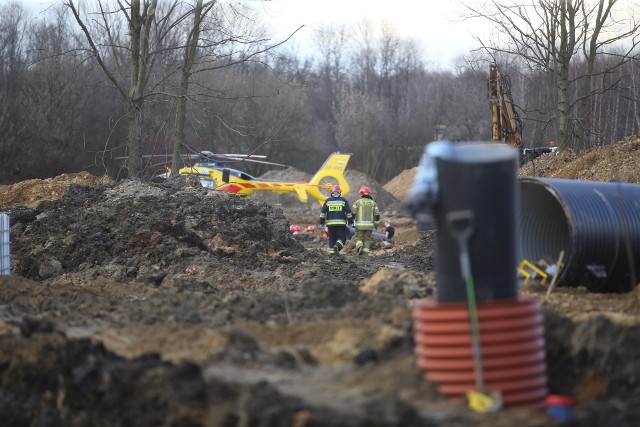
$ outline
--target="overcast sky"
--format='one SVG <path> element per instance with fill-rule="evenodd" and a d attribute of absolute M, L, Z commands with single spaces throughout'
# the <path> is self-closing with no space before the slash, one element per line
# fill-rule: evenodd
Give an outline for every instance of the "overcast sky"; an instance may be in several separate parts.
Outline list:
<path fill-rule="evenodd" d="M 301 25 L 306 25 L 294 38 L 292 42 L 302 54 L 308 49 L 313 32 L 319 25 L 332 24 L 354 24 L 367 19 L 377 24 L 384 20 L 393 23 L 399 35 L 413 38 L 421 42 L 426 59 L 433 67 L 452 68 L 455 59 L 478 47 L 474 37 L 486 36 L 489 31 L 488 22 L 478 19 L 462 21 L 459 17 L 467 10 L 464 5 L 473 5 L 486 2 L 482 0 L 285 0 L 244 0 L 263 12 L 266 21 L 280 37 L 290 34 Z M 613 10 L 617 18 L 629 19 L 633 13 L 640 18 L 640 0 L 618 0 Z M 596 0 L 586 0 L 587 6 L 593 7 L 598 4 Z M 505 0 L 501 3 L 509 4 L 509 0 Z"/>
<path fill-rule="evenodd" d="M 426 56 L 433 65 L 448 67 L 455 58 L 467 52 L 475 46 L 471 33 L 477 34 L 483 32 L 480 23 L 459 22 L 458 13 L 463 10 L 460 0 L 324 0 L 320 1 L 304 0 L 272 0 L 267 2 L 251 2 L 257 9 L 261 8 L 266 24 L 281 37 L 291 33 L 302 24 L 306 26 L 293 38 L 293 44 L 303 52 L 310 43 L 310 39 L 315 29 L 320 25 L 335 24 L 355 24 L 366 19 L 376 24 L 386 21 L 393 24 L 400 36 L 410 37 L 420 41 Z"/>
<path fill-rule="evenodd" d="M 465 10 L 463 3 L 468 5 L 483 2 L 483 0 L 270 0 L 225 0 L 229 1 L 241 1 L 259 11 L 269 29 L 276 38 L 284 38 L 303 25 L 305 26 L 287 44 L 300 55 L 312 54 L 313 50 L 311 40 L 315 29 L 323 25 L 356 24 L 364 20 L 370 20 L 374 25 L 386 21 L 393 24 L 400 36 L 413 38 L 419 41 L 424 51 L 424 59 L 434 67 L 451 68 L 455 59 L 479 46 L 472 36 L 481 36 L 487 32 L 486 23 L 480 20 L 460 21 L 460 14 Z M 34 5 L 38 8 L 48 5 L 61 3 L 62 0 L 21 0 L 26 4 Z M 631 0 L 618 0 L 617 10 L 626 10 L 635 2 Z M 595 4 L 595 0 L 588 0 L 588 4 Z M 1 4 L 10 0 L 0 0 Z M 640 11 L 640 7 L 635 6 L 636 10 Z"/>
<path fill-rule="evenodd" d="M 302 25 L 305 25 L 288 44 L 303 56 L 312 52 L 311 40 L 314 30 L 322 25 L 356 24 L 364 20 L 368 20 L 377 25 L 384 21 L 392 23 L 400 36 L 415 38 L 420 42 L 426 56 L 432 65 L 448 67 L 454 58 L 466 53 L 474 44 L 470 33 L 473 29 L 470 23 L 455 23 L 456 13 L 462 10 L 459 0 L 273 0 L 266 1 L 255 0 L 229 0 L 241 1 L 255 9 L 260 11 L 265 23 L 273 34 L 278 37 L 286 37 Z M 36 10 L 55 4 L 59 4 L 62 0 L 22 0 L 25 4 L 34 6 Z M 477 0 L 466 0 L 467 4 Z M 1 4 L 10 0 L 0 0 Z"/>

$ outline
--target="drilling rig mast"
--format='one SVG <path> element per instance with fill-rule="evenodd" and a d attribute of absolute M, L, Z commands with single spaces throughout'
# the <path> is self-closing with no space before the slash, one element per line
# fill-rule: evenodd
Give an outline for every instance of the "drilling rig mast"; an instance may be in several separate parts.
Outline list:
<path fill-rule="evenodd" d="M 514 107 L 511 92 L 511 84 L 509 76 L 500 74 L 496 62 L 490 63 L 488 81 L 488 93 L 492 114 L 492 141 L 497 142 L 504 142 L 509 144 L 518 148 L 522 145 L 522 122 Z"/>

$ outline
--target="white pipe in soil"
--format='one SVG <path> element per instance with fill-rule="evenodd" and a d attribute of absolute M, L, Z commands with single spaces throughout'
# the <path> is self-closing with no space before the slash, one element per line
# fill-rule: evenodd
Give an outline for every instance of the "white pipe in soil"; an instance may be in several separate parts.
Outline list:
<path fill-rule="evenodd" d="M 4 212 L 0 213 L 0 275 L 10 275 L 10 251 L 9 214 Z"/>

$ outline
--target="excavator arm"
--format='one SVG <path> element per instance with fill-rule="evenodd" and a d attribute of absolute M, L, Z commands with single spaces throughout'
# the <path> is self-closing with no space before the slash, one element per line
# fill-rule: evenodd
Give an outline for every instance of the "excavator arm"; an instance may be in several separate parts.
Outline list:
<path fill-rule="evenodd" d="M 492 114 L 492 141 L 509 143 L 510 145 L 518 147 L 522 144 L 522 130 L 523 124 L 514 107 L 511 92 L 511 86 L 509 77 L 501 75 L 495 62 L 490 63 L 488 81 L 488 96 L 490 103 Z"/>

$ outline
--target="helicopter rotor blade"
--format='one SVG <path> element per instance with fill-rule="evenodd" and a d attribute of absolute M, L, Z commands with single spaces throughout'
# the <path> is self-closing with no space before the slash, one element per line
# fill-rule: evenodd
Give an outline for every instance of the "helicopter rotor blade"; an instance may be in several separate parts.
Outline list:
<path fill-rule="evenodd" d="M 168 159 L 171 158 L 171 155 L 165 154 L 145 154 L 140 156 L 142 158 L 149 158 L 160 157 L 164 157 Z M 119 156 L 112 159 L 117 160 L 122 160 L 127 159 L 131 156 Z"/>
<path fill-rule="evenodd" d="M 273 162 L 269 162 L 264 160 L 256 160 L 253 158 L 265 158 L 268 156 L 262 155 L 255 155 L 233 154 L 216 154 L 209 152 L 205 151 L 200 153 L 192 154 L 187 155 L 193 159 L 206 159 L 215 161 L 228 162 L 244 162 L 242 161 L 265 164 L 284 167 L 288 167 L 289 166 Z"/>
<path fill-rule="evenodd" d="M 232 157 L 241 158 L 261 158 L 266 159 L 267 157 L 266 155 L 248 154 L 218 154 L 218 156 Z"/>
<path fill-rule="evenodd" d="M 216 161 L 223 162 L 247 162 L 258 163 L 282 167 L 289 167 L 288 165 L 262 160 L 255 160 L 258 159 L 266 159 L 267 155 L 239 154 L 216 154 L 210 151 L 199 151 L 196 152 L 181 154 L 179 159 L 186 160 Z M 170 163 L 172 156 L 169 154 L 148 154 L 140 156 L 143 158 L 147 158 L 147 159 L 160 157 L 165 159 L 165 163 Z M 120 156 L 113 159 L 127 159 L 127 156 Z"/>
<path fill-rule="evenodd" d="M 193 155 L 191 156 L 223 161 L 230 160 L 244 160 L 261 159 L 265 159 L 268 157 L 265 155 L 255 155 L 233 154 L 219 154 L 207 153 L 209 154 L 199 156 L 197 155 Z"/>
<path fill-rule="evenodd" d="M 226 159 L 230 161 L 245 162 L 249 162 L 263 164 L 278 166 L 283 167 L 290 167 L 287 165 L 281 164 L 273 162 L 269 162 L 260 160 L 246 159 L 248 158 L 242 159 L 235 159 L 231 157 L 230 157 Z"/>

